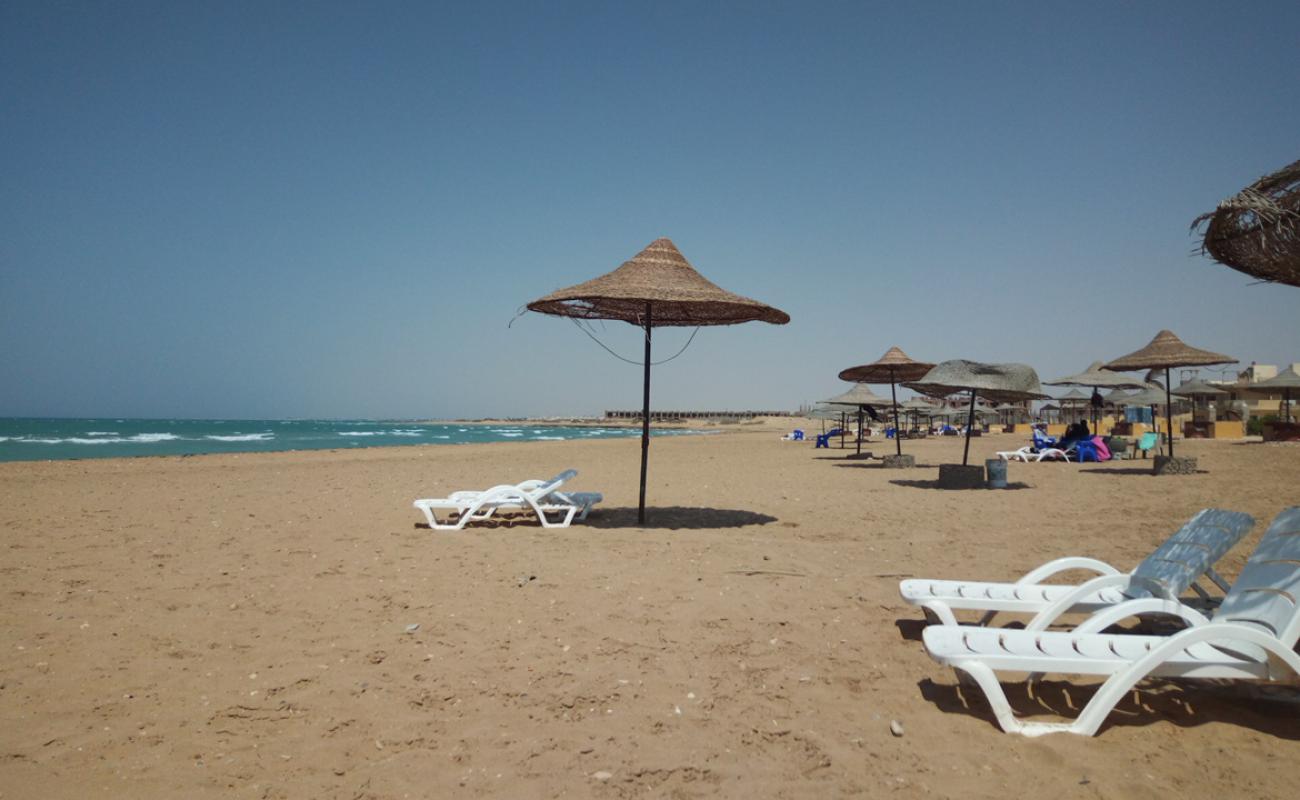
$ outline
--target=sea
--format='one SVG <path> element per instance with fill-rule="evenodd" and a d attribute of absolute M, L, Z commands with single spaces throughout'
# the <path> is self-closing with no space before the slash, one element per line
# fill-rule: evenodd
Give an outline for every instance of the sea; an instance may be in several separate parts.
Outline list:
<path fill-rule="evenodd" d="M 0 462 L 144 456 L 178 456 L 215 453 L 239 453 L 523 441 L 589 440 L 639 437 L 640 428 L 533 424 L 431 424 L 394 421 L 354 420 L 272 420 L 84 419 L 0 418 Z M 661 436 L 706 433 L 701 431 L 652 428 L 652 435 Z"/>

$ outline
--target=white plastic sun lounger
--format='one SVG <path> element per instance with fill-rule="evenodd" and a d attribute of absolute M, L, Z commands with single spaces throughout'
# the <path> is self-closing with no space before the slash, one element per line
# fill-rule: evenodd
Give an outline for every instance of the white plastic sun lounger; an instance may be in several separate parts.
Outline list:
<path fill-rule="evenodd" d="M 1209 594 L 1195 582 L 1204 574 L 1225 593 L 1229 586 L 1211 567 L 1253 527 L 1254 519 L 1245 513 L 1205 508 L 1126 575 L 1103 561 L 1080 557 L 1061 558 L 1035 568 L 1013 583 L 918 579 L 902 580 L 899 593 L 907 603 L 920 607 L 945 625 L 958 625 L 953 610 L 987 611 L 980 624 L 986 624 L 998 611 L 1038 615 L 1031 624 L 1045 627 L 1064 613 L 1091 613 L 1131 599 L 1175 600 L 1190 588 L 1208 602 Z M 1079 585 L 1043 584 L 1044 579 L 1073 568 L 1096 572 L 1099 576 Z"/>
<path fill-rule="evenodd" d="M 1294 651 L 1300 628 L 1300 507 L 1291 507 L 1277 516 L 1214 616 L 1199 621 L 1171 636 L 1113 635 L 1097 633 L 1124 616 L 1123 605 L 1093 617 L 1072 631 L 1054 632 L 942 626 L 928 626 L 922 634 L 927 651 L 937 661 L 971 677 L 984 692 L 1003 731 L 1031 736 L 1060 732 L 1094 735 L 1115 705 L 1139 681 L 1149 676 L 1162 677 L 1272 681 L 1293 680 L 1300 675 L 1300 656 Z M 1072 723 L 1023 722 L 1015 717 L 995 672 L 999 671 L 1109 676 Z M 1189 609 L 1189 622 L 1197 613 Z"/>
<path fill-rule="evenodd" d="M 1068 461 L 1073 450 L 1067 451 L 1056 448 L 1046 448 L 1035 452 L 1032 446 L 1024 446 L 1015 451 L 999 451 L 995 454 L 1001 459 L 1009 461 L 1038 462 L 1045 460 L 1053 460 Z"/>
<path fill-rule="evenodd" d="M 592 492 L 561 492 L 562 485 L 577 475 L 576 470 L 567 470 L 548 480 L 530 480 L 515 484 L 502 484 L 483 491 L 458 491 L 445 498 L 415 500 L 413 505 L 424 514 L 431 528 L 438 530 L 460 530 L 470 522 L 481 522 L 490 519 L 496 511 L 504 509 L 514 510 L 531 509 L 545 528 L 568 527 L 573 521 L 585 519 L 593 506 L 604 498 L 601 494 Z M 455 522 L 438 521 L 437 511 L 459 514 Z M 549 515 L 559 515 L 554 521 Z"/>

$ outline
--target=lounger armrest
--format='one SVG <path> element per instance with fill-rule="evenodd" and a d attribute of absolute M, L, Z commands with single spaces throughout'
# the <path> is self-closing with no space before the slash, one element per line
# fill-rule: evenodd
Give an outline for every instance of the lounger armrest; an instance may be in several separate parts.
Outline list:
<path fill-rule="evenodd" d="M 1015 583 L 1019 585 L 1042 583 L 1047 578 L 1064 571 L 1074 569 L 1084 569 L 1094 571 L 1101 575 L 1116 575 L 1120 574 L 1119 570 L 1104 562 L 1095 559 L 1084 557 L 1065 557 L 1046 563 L 1026 574 Z"/>
<path fill-rule="evenodd" d="M 1126 574 L 1104 574 L 1081 584 L 1063 595 L 1041 611 L 1025 626 L 1025 630 L 1044 630 L 1085 597 L 1103 589 L 1124 589 L 1133 583 L 1133 576 Z"/>
<path fill-rule="evenodd" d="M 1126 601 L 1096 612 L 1072 631 L 1078 634 L 1097 633 L 1126 618 L 1154 614 L 1163 614 L 1180 617 L 1191 627 L 1207 624 L 1210 620 L 1198 611 L 1178 601 L 1159 598 L 1142 598 Z"/>
<path fill-rule="evenodd" d="M 1279 680 L 1287 676 L 1288 671 L 1295 677 L 1300 677 L 1300 654 L 1273 635 L 1251 625 L 1232 622 L 1221 622 L 1212 621 L 1181 631 L 1150 651 L 1146 657 L 1135 664 L 1133 669 L 1150 668 L 1198 643 L 1203 642 L 1246 658 L 1257 658 L 1270 662 L 1270 672 L 1276 671 L 1276 675 L 1270 675 L 1270 680 Z M 1253 651 L 1233 644 L 1245 644 L 1259 649 Z"/>

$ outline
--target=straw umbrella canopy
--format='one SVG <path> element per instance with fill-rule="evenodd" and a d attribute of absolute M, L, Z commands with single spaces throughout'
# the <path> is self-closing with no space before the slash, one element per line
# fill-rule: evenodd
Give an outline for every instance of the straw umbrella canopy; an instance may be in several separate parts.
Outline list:
<path fill-rule="evenodd" d="M 1172 394 L 1182 397 L 1219 396 L 1229 394 L 1223 388 L 1210 384 L 1198 379 L 1194 380 L 1186 381 L 1180 384 L 1177 388 L 1172 391 Z"/>
<path fill-rule="evenodd" d="M 1086 368 L 1083 372 L 1049 381 L 1043 381 L 1044 385 L 1086 387 L 1098 392 L 1101 388 L 1120 389 L 1143 389 L 1143 383 L 1112 372 L 1103 370 L 1103 362 L 1095 361 Z M 1093 417 L 1094 431 L 1098 425 L 1098 419 L 1095 413 Z M 1090 402 L 1090 398 L 1086 396 L 1082 398 Z"/>
<path fill-rule="evenodd" d="M 1245 391 L 1271 393 L 1277 391 L 1282 391 L 1285 406 L 1285 410 L 1282 422 L 1289 422 L 1291 410 L 1291 392 L 1300 390 L 1300 374 L 1293 370 L 1288 369 L 1273 378 L 1255 383 L 1244 387 Z"/>
<path fill-rule="evenodd" d="M 1141 390 L 1133 393 L 1126 397 L 1126 403 L 1130 406 L 1152 406 L 1165 405 L 1168 399 L 1163 387 L 1151 385 Z"/>
<path fill-rule="evenodd" d="M 871 407 L 873 414 L 875 407 L 882 406 L 886 401 L 883 397 L 877 396 L 864 384 L 859 383 L 849 390 L 837 396 L 820 402 L 830 405 L 835 405 L 856 409 L 858 426 L 857 439 L 857 453 L 861 454 L 863 415 L 867 408 Z"/>
<path fill-rule="evenodd" d="M 1205 223 L 1201 252 L 1227 266 L 1262 280 L 1300 286 L 1300 160 L 1269 175 L 1220 203 L 1215 211 L 1199 216 L 1192 224 L 1193 230 Z"/>
<path fill-rule="evenodd" d="M 653 327 L 729 325 L 752 321 L 785 324 L 791 319 L 785 312 L 751 299 L 723 290 L 700 275 L 668 238 L 659 238 L 612 272 L 580 284 L 553 292 L 528 304 L 527 309 L 537 312 L 579 319 L 619 320 L 644 328 L 643 420 L 638 522 L 645 524 L 645 493 L 649 440 L 651 345 Z"/>
<path fill-rule="evenodd" d="M 976 396 L 995 402 L 1011 402 L 1029 399 L 1043 399 L 1049 397 L 1042 392 L 1038 376 L 1031 366 L 1020 364 L 990 364 L 957 359 L 940 363 L 926 374 L 920 381 L 908 382 L 903 385 L 930 396 L 943 397 L 962 391 L 970 391 L 970 400 L 962 466 L 968 463 L 970 432 L 974 422 Z"/>
<path fill-rule="evenodd" d="M 1169 374 L 1171 368 L 1187 366 L 1205 366 L 1236 362 L 1234 357 L 1195 348 L 1186 344 L 1170 331 L 1162 329 L 1146 347 L 1105 364 L 1102 369 L 1121 372 L 1136 371 L 1147 369 L 1164 369 L 1165 383 L 1167 426 L 1171 458 L 1174 454 L 1173 441 L 1172 408 Z"/>
<path fill-rule="evenodd" d="M 890 384 L 895 433 L 896 454 L 901 455 L 901 438 L 899 434 L 899 406 L 896 394 L 896 384 L 905 381 L 921 379 L 934 365 L 930 363 L 917 361 L 908 357 L 898 346 L 893 346 L 878 360 L 869 364 L 847 368 L 839 373 L 839 379 L 863 383 Z"/>

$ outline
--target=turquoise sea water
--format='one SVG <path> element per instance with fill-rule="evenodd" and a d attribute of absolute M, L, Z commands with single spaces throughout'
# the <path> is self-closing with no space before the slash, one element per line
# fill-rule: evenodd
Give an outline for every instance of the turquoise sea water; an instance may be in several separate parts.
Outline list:
<path fill-rule="evenodd" d="M 0 418 L 0 461 L 10 461 L 256 452 L 491 442 L 623 438 L 640 436 L 640 429 L 612 427 L 567 427 L 532 424 L 504 425 L 426 424 L 356 420 L 177 420 Z M 691 434 L 698 431 L 652 430 L 655 435 Z"/>

